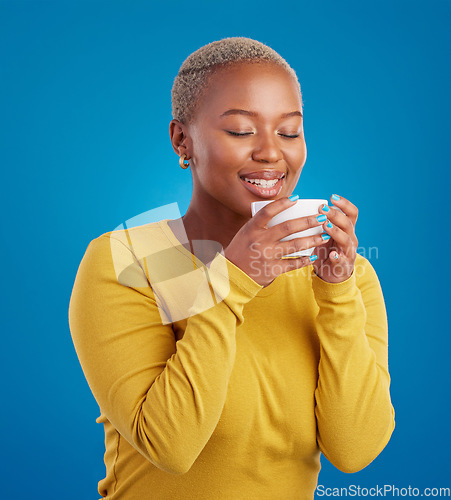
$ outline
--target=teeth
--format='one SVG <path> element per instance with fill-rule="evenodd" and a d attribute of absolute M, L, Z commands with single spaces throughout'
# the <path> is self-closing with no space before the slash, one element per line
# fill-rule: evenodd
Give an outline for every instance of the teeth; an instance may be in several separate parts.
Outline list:
<path fill-rule="evenodd" d="M 262 179 L 253 179 L 245 178 L 244 177 L 245 181 L 255 184 L 259 185 L 262 187 L 266 188 L 270 188 L 275 186 L 279 180 L 279 179 L 268 180 Z"/>

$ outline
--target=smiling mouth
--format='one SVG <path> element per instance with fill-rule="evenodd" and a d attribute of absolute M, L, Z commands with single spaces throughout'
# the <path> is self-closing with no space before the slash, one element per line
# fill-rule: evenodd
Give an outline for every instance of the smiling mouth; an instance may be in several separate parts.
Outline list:
<path fill-rule="evenodd" d="M 244 176 L 240 178 L 246 188 L 253 194 L 262 198 L 271 198 L 278 195 L 282 188 L 283 182 L 285 179 L 285 175 L 284 173 L 280 179 L 264 180 L 266 179 L 251 179 Z"/>

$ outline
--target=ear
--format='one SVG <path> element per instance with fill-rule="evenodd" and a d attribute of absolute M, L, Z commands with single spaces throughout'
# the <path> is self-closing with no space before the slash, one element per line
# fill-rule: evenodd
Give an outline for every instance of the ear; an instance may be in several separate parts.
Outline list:
<path fill-rule="evenodd" d="M 188 127 L 176 119 L 172 119 L 169 125 L 169 132 L 172 145 L 174 150 L 179 157 L 183 154 L 186 154 L 186 159 L 190 159 L 190 147 L 191 141 L 188 132 Z"/>

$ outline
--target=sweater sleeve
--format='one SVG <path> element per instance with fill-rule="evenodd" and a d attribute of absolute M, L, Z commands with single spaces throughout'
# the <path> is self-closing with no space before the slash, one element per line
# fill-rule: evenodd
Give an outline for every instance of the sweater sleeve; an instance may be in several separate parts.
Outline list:
<path fill-rule="evenodd" d="M 357 472 L 373 461 L 388 443 L 395 426 L 394 413 L 389 391 L 390 379 L 388 368 L 388 324 L 382 290 L 374 269 L 368 260 L 358 255 L 353 273 L 346 281 L 339 283 L 328 283 L 312 273 L 312 285 L 319 312 L 317 316 L 317 329 L 320 345 L 320 354 L 318 384 L 315 392 L 317 427 L 317 440 L 321 451 L 332 464 L 344 472 Z"/>
<path fill-rule="evenodd" d="M 218 252 L 209 269 L 209 279 L 223 299 L 211 307 L 188 318 L 183 338 L 176 342 L 172 324 L 163 324 L 152 288 L 145 285 L 146 276 L 139 262 L 121 241 L 103 235 L 90 242 L 78 269 L 69 305 L 69 323 L 74 344 L 85 376 L 102 413 L 125 439 L 153 464 L 163 470 L 175 474 L 182 474 L 188 471 L 208 441 L 218 422 L 225 402 L 228 383 L 235 359 L 236 345 L 236 328 L 244 321 L 243 306 L 254 297 L 262 287 Z M 116 277 L 112 253 L 134 263 L 126 269 L 128 286 Z M 223 273 L 224 263 L 228 273 Z"/>

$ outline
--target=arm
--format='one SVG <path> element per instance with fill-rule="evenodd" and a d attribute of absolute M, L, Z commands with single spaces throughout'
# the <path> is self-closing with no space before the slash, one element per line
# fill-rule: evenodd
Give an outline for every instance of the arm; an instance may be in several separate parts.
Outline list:
<path fill-rule="evenodd" d="M 208 441 L 218 422 L 225 402 L 228 381 L 234 364 L 236 345 L 235 341 L 236 329 L 244 320 L 242 312 L 244 306 L 262 287 L 218 253 L 214 259 L 208 276 L 222 287 L 230 280 L 230 293 L 213 307 L 188 318 L 184 337 L 176 343 L 171 324 L 162 324 L 155 296 L 150 286 L 145 286 L 146 276 L 137 260 L 127 268 L 127 280 L 135 286 L 125 286 L 116 276 L 112 256 L 129 260 L 131 252 L 121 241 L 102 235 L 90 243 L 82 260 L 76 277 L 69 308 L 69 323 L 75 347 L 86 378 L 102 412 L 122 436 L 154 465 L 167 472 L 178 474 L 188 471 Z M 217 259 L 227 262 L 228 278 L 213 269 Z"/>
<path fill-rule="evenodd" d="M 317 318 L 317 331 L 320 343 L 319 379 L 316 392 L 317 441 L 322 452 L 331 463 L 344 472 L 355 472 L 367 466 L 382 450 L 388 442 L 395 426 L 394 412 L 389 393 L 390 378 L 388 370 L 388 332 L 386 311 L 380 283 L 374 270 L 368 260 L 358 255 L 354 271 L 348 279 L 340 283 L 328 283 L 313 274 L 312 285 L 319 310 Z"/>

